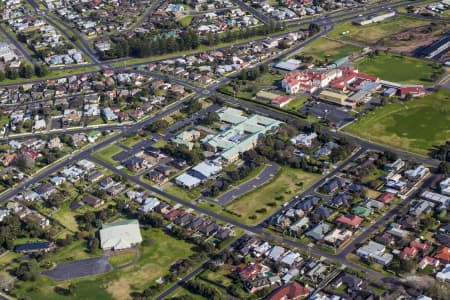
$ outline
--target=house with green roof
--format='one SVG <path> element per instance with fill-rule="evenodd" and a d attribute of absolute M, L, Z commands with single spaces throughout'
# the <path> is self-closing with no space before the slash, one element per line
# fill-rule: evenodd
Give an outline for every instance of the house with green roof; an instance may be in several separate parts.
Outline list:
<path fill-rule="evenodd" d="M 365 217 L 369 216 L 372 212 L 372 209 L 367 207 L 361 206 L 357 206 L 353 208 L 352 211 L 355 215 L 357 215 L 361 217 Z"/>

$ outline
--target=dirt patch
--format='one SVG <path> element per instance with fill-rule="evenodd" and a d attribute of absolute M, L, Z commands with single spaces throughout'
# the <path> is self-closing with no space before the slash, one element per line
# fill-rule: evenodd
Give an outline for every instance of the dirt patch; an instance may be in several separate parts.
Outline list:
<path fill-rule="evenodd" d="M 112 282 L 112 283 L 108 285 L 107 290 L 110 294 L 112 294 L 114 298 L 118 299 L 122 299 L 126 300 L 131 299 L 130 292 L 131 294 L 130 286 L 127 280 L 121 279 L 120 280 Z"/>
<path fill-rule="evenodd" d="M 112 281 L 107 287 L 107 291 L 113 295 L 117 299 L 131 299 L 130 293 L 136 289 L 141 290 L 163 275 L 161 267 L 155 264 L 150 263 L 139 267 L 135 267 L 129 271 L 125 272 L 121 276 L 118 280 Z"/>
<path fill-rule="evenodd" d="M 386 37 L 377 42 L 377 46 L 378 45 L 388 48 L 393 52 L 400 53 L 408 53 L 410 54 L 420 47 L 426 46 L 440 39 L 445 36 L 445 32 L 450 28 L 450 24 L 439 23 L 437 24 L 422 26 L 406 30 Z"/>

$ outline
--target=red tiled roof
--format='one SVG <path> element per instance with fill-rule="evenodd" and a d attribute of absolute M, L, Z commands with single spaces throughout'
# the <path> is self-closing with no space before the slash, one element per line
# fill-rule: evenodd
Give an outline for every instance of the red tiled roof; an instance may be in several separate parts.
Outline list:
<path fill-rule="evenodd" d="M 291 97 L 287 96 L 280 96 L 278 97 L 273 100 L 272 99 L 272 104 L 278 104 L 278 105 L 282 104 L 286 102 L 289 102 L 291 99 Z"/>
<path fill-rule="evenodd" d="M 419 250 L 423 251 L 427 249 L 428 247 L 429 249 L 429 244 L 425 243 L 422 243 L 414 240 L 410 242 L 410 247 L 413 247 L 418 249 Z"/>
<path fill-rule="evenodd" d="M 450 262 L 450 248 L 448 247 L 443 247 L 435 256 L 435 258 L 443 261 Z"/>
<path fill-rule="evenodd" d="M 237 269 L 242 280 L 252 280 L 256 278 L 259 274 L 263 268 L 259 263 L 249 263 L 251 264 L 240 265 Z"/>
<path fill-rule="evenodd" d="M 363 219 L 363 218 L 360 217 L 355 215 L 340 215 L 336 220 L 336 221 L 353 227 L 357 227 L 362 223 Z"/>
<path fill-rule="evenodd" d="M 377 198 L 377 200 L 382 202 L 385 203 L 389 203 L 395 196 L 394 194 L 389 192 L 386 192 L 384 193 Z"/>
<path fill-rule="evenodd" d="M 307 297 L 310 293 L 310 290 L 306 287 L 297 282 L 292 282 L 287 284 L 286 284 L 275 291 L 266 298 L 266 300 L 290 300 L 299 299 L 303 297 Z"/>
<path fill-rule="evenodd" d="M 404 88 L 400 88 L 400 93 L 401 95 L 414 94 L 419 94 L 425 91 L 423 89 L 422 87 L 402 87 Z"/>
<path fill-rule="evenodd" d="M 422 269 L 429 265 L 435 266 L 435 267 L 439 265 L 439 260 L 433 258 L 428 256 L 425 256 L 419 263 L 419 267 Z"/>
<path fill-rule="evenodd" d="M 413 258 L 417 256 L 418 252 L 417 248 L 411 247 L 405 247 L 402 252 L 401 252 L 399 256 L 404 259 L 411 258 Z"/>

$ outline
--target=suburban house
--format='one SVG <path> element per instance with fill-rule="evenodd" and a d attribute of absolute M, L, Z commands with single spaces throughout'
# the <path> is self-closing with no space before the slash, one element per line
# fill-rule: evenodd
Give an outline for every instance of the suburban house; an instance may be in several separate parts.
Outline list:
<path fill-rule="evenodd" d="M 365 259 L 372 259 L 376 262 L 384 266 L 388 265 L 392 260 L 393 259 L 393 255 L 389 253 L 385 253 L 386 248 L 384 245 L 371 241 L 366 245 L 362 246 L 361 248 L 357 249 L 356 254 L 362 258 Z"/>
<path fill-rule="evenodd" d="M 311 292 L 311 290 L 307 287 L 306 287 L 299 283 L 294 281 L 286 284 L 277 289 L 264 299 L 269 300 L 293 300 L 304 299 L 308 297 Z"/>
<path fill-rule="evenodd" d="M 85 196 L 84 196 L 82 200 L 81 201 L 85 204 L 90 206 L 96 208 L 104 204 L 104 200 L 97 197 L 93 195 L 89 194 Z"/>

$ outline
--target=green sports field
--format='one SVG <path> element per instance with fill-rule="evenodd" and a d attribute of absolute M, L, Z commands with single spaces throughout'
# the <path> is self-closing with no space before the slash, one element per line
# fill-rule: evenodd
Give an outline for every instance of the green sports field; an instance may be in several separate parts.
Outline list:
<path fill-rule="evenodd" d="M 361 72 L 378 76 L 384 80 L 393 81 L 401 83 L 431 85 L 435 79 L 439 77 L 443 69 L 438 64 L 424 60 L 405 56 L 386 54 L 380 54 L 372 58 L 368 57 L 357 61 L 354 64 Z"/>
<path fill-rule="evenodd" d="M 417 99 L 406 102 L 396 102 L 377 109 L 346 127 L 344 130 L 361 137 L 367 139 L 384 144 L 391 147 L 426 155 L 434 145 L 438 145 L 443 143 L 450 138 L 450 91 L 446 90 L 442 90 L 420 99 Z"/>

